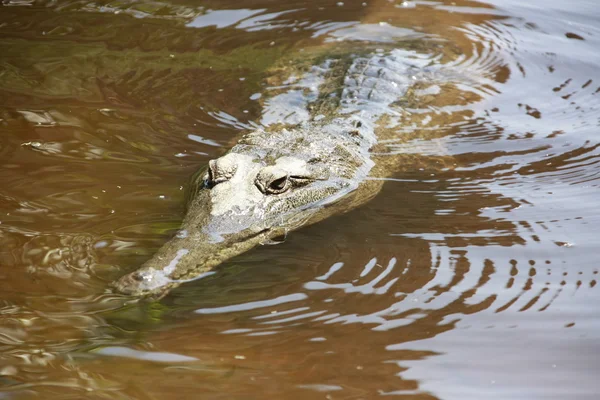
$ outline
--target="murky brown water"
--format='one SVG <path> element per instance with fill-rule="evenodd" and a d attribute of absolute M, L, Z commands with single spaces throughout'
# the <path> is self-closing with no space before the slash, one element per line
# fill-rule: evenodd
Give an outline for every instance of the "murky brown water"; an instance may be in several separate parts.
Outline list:
<path fill-rule="evenodd" d="M 600 242 L 600 149 L 600 9 L 594 1 L 476 2 L 356 2 L 290 1 L 121 2 L 3 0 L 0 13 L 0 398 L 223 399 L 303 398 L 366 399 L 387 396 L 416 399 L 596 399 L 600 397 L 600 322 L 597 247 Z M 140 304 L 108 293 L 108 282 L 140 265 L 174 232 L 184 213 L 184 191 L 191 173 L 223 152 L 245 128 L 266 118 L 260 109 L 269 91 L 269 72 L 284 58 L 305 48 L 401 44 L 413 39 L 436 41 L 464 56 L 458 67 L 476 66 L 494 73 L 476 100 L 426 110 L 430 113 L 461 116 L 444 129 L 444 144 L 457 167 L 440 171 L 409 169 L 389 180 L 380 195 L 367 206 L 291 234 L 283 245 L 258 248 L 223 265 L 216 274 L 181 287 L 159 302 Z"/>

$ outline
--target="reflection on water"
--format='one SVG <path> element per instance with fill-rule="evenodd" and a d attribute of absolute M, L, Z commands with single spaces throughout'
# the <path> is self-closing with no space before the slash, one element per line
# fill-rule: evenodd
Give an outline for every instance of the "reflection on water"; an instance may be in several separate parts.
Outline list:
<path fill-rule="evenodd" d="M 372 398 L 383 394 L 418 399 L 481 399 L 596 398 L 598 391 L 598 266 L 594 257 L 600 213 L 598 186 L 600 103 L 599 11 L 593 1 L 528 3 L 509 2 L 328 2 L 214 1 L 201 2 L 9 1 L 0 10 L 0 398 L 196 398 L 200 392 L 205 398 Z M 302 117 L 306 105 L 323 93 L 321 67 L 329 59 L 367 51 L 385 51 L 399 47 L 455 71 L 400 100 L 385 132 L 393 135 L 376 149 L 384 162 L 402 160 L 399 170 L 388 178 L 380 195 L 366 206 L 291 234 L 283 245 L 258 248 L 223 265 L 217 273 L 181 287 L 160 302 L 141 303 L 107 292 L 108 282 L 140 265 L 176 230 L 182 217 L 188 178 L 200 166 L 227 149 L 244 129 Z"/>

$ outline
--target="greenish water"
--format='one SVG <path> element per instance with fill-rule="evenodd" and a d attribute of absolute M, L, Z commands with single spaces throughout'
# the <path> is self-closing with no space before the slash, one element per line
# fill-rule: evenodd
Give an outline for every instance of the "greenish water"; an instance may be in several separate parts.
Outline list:
<path fill-rule="evenodd" d="M 600 393 L 598 356 L 600 332 L 597 250 L 600 218 L 599 168 L 600 83 L 600 11 L 593 1 L 520 3 L 515 1 L 397 2 L 224 1 L 182 2 L 5 1 L 0 8 L 0 398 L 231 399 L 289 398 L 368 399 L 384 396 L 414 399 L 596 399 Z M 191 175 L 210 160 L 224 153 L 247 128 L 279 122 L 288 115 L 275 100 L 280 94 L 305 92 L 289 74 L 300 63 L 376 48 L 409 48 L 445 62 L 486 79 L 469 98 L 464 90 L 432 92 L 429 104 L 402 104 L 409 111 L 397 133 L 418 140 L 422 131 L 437 137 L 454 166 L 437 170 L 407 167 L 389 179 L 380 195 L 364 207 L 290 234 L 283 245 L 259 247 L 220 266 L 214 275 L 182 286 L 158 302 L 142 303 L 109 292 L 108 283 L 143 264 L 176 230 L 184 214 L 185 193 Z M 388 144 L 391 153 L 414 153 L 409 141 Z"/>

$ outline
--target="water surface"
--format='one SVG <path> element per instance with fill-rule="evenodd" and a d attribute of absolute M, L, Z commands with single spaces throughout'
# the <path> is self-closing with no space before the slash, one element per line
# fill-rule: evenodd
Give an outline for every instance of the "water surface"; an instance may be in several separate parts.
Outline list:
<path fill-rule="evenodd" d="M 384 396 L 412 399 L 597 399 L 600 392 L 600 323 L 597 251 L 599 230 L 600 10 L 594 1 L 382 2 L 265 1 L 53 1 L 5 0 L 0 11 L 0 398 L 99 398 L 132 399 L 179 398 L 239 399 L 288 398 L 369 399 Z M 381 194 L 367 206 L 290 234 L 282 245 L 261 247 L 223 264 L 215 274 L 182 286 L 160 301 L 141 303 L 108 292 L 109 282 L 139 266 L 176 231 L 184 213 L 185 193 L 191 175 L 207 161 L 224 153 L 244 130 L 290 117 L 280 106 L 311 94 L 310 81 L 301 89 L 286 67 L 321 54 L 377 49 L 404 48 L 450 65 L 478 83 L 429 93 L 431 104 L 407 106 L 397 142 L 386 143 L 385 151 L 402 156 L 417 152 L 416 160 L 388 179 Z M 450 164 L 438 169 L 418 164 L 433 157 L 419 140 L 434 137 Z M 287 103 L 272 100 L 287 93 Z"/>

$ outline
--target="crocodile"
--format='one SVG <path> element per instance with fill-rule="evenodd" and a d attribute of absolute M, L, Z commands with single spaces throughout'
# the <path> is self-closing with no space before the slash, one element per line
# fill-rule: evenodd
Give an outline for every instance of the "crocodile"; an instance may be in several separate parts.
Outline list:
<path fill-rule="evenodd" d="M 334 215 L 350 211 L 366 203 L 380 191 L 385 177 L 392 175 L 408 159 L 395 157 L 379 148 L 386 143 L 395 143 L 398 139 L 398 129 L 393 128 L 404 121 L 411 103 L 422 101 L 417 94 L 428 92 L 422 88 L 451 82 L 457 75 L 435 58 L 410 49 L 379 50 L 367 54 L 328 59 L 313 67 L 289 90 L 273 97 L 262 114 L 272 118 L 249 131 L 224 155 L 209 162 L 192 180 L 186 215 L 177 234 L 159 249 L 155 255 L 138 269 L 122 277 L 111 285 L 116 291 L 127 295 L 160 297 L 176 286 L 209 274 L 219 264 L 254 247 Z"/>

